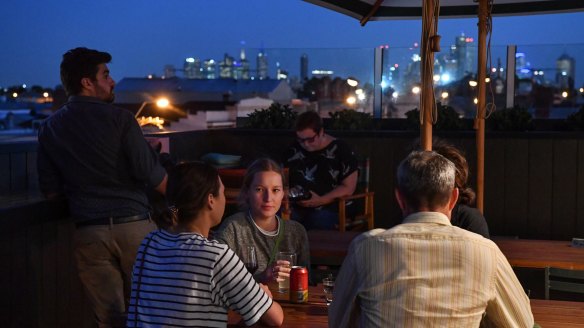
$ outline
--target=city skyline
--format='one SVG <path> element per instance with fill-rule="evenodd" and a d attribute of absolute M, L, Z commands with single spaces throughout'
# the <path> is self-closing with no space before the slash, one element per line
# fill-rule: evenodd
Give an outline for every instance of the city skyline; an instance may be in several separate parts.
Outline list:
<path fill-rule="evenodd" d="M 180 68 L 187 57 L 222 59 L 225 53 L 232 55 L 238 54 L 241 47 L 241 41 L 245 41 L 251 64 L 255 64 L 255 51 L 264 47 L 270 60 L 271 76 L 280 52 L 286 51 L 296 58 L 293 67 L 281 59 L 282 68 L 292 71 L 292 75 L 298 75 L 301 53 L 308 53 L 312 70 L 318 56 L 309 52 L 328 52 L 337 49 L 349 66 L 361 56 L 378 46 L 389 44 L 391 49 L 407 49 L 420 38 L 421 20 L 371 22 L 361 28 L 357 20 L 308 3 L 299 1 L 274 3 L 266 0 L 247 1 L 243 7 L 240 3 L 218 3 L 214 1 L 158 0 L 129 0 L 121 3 L 111 0 L 96 3 L 86 0 L 73 3 L 58 1 L 42 6 L 31 0 L 6 3 L 0 17 L 0 27 L 5 32 L 1 37 L 4 51 L 0 52 L 0 87 L 23 84 L 53 87 L 59 83 L 59 64 L 63 53 L 73 47 L 84 46 L 110 52 L 114 58 L 110 66 L 115 79 L 126 77 L 143 77 L 149 74 L 162 75 L 164 66 L 170 64 Z M 543 44 L 552 45 L 556 48 L 574 44 L 584 45 L 584 36 L 580 33 L 567 33 L 580 26 L 584 13 L 494 18 L 492 42 L 494 48 L 502 48 L 509 43 L 531 47 Z M 442 37 L 442 48 L 449 46 L 456 35 L 463 34 L 476 38 L 476 19 L 441 19 L 438 30 Z M 528 57 L 541 52 L 534 48 L 533 55 L 526 51 Z M 576 76 L 580 82 L 584 72 Z M 560 51 L 552 60 L 562 55 Z"/>

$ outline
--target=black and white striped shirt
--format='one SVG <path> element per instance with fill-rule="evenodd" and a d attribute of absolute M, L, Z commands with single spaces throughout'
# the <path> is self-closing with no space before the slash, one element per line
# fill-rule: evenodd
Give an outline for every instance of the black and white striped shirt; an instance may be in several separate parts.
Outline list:
<path fill-rule="evenodd" d="M 139 249 L 134 266 L 131 297 L 128 313 L 128 327 L 225 327 L 227 323 L 227 310 L 231 309 L 239 313 L 247 325 L 254 324 L 272 306 L 272 301 L 254 280 L 235 253 L 226 246 L 215 241 L 210 241 L 198 234 L 191 233 L 171 234 L 162 229 L 149 234 L 143 241 Z"/>

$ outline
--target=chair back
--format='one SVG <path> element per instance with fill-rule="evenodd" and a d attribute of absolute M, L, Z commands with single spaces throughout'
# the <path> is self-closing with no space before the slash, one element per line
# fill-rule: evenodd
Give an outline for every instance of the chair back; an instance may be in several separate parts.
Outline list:
<path fill-rule="evenodd" d="M 358 176 L 357 181 L 356 192 L 365 192 L 369 191 L 370 164 L 369 157 L 365 156 L 358 156 Z"/>
<path fill-rule="evenodd" d="M 547 267 L 545 270 L 545 299 L 548 300 L 550 296 L 550 290 L 562 291 L 563 292 L 576 293 L 584 295 L 584 270 L 576 270 Z"/>

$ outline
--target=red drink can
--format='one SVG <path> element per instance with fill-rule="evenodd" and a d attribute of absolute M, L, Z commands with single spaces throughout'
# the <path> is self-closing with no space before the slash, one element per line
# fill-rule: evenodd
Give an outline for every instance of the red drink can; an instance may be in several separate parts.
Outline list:
<path fill-rule="evenodd" d="M 293 303 L 307 303 L 308 299 L 308 272 L 306 267 L 300 266 L 292 266 L 290 274 L 290 287 L 289 291 L 290 297 L 290 301 Z"/>

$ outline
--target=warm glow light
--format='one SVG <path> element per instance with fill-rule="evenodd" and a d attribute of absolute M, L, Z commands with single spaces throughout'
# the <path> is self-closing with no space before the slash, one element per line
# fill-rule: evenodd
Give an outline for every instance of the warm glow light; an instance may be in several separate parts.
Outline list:
<path fill-rule="evenodd" d="M 158 117 L 140 117 L 138 120 L 138 122 L 141 127 L 146 125 L 149 124 L 154 125 L 160 129 L 163 129 L 164 121 L 165 120 Z"/>
<path fill-rule="evenodd" d="M 477 81 L 471 80 L 469 82 L 469 86 L 474 87 L 476 87 L 478 85 Z"/>
<path fill-rule="evenodd" d="M 363 91 L 363 89 L 358 89 L 354 91 L 356 92 L 355 93 L 358 95 L 365 93 Z"/>
<path fill-rule="evenodd" d="M 166 98 L 161 98 L 156 101 L 156 105 L 160 108 L 165 108 L 169 106 L 169 100 Z"/>
<path fill-rule="evenodd" d="M 581 87 L 579 90 L 580 93 L 584 93 L 584 87 Z"/>
<path fill-rule="evenodd" d="M 486 79 L 485 77 L 485 82 L 488 83 L 490 82 L 490 78 L 488 76 Z"/>
<path fill-rule="evenodd" d="M 357 95 L 357 98 L 361 101 L 365 100 L 366 97 L 364 93 L 361 93 Z"/>
<path fill-rule="evenodd" d="M 567 98 L 568 96 L 568 92 L 567 91 L 563 91 L 561 95 L 562 95 L 563 98 Z"/>
<path fill-rule="evenodd" d="M 440 81 L 440 76 L 439 74 L 435 74 L 433 77 L 434 82 L 436 82 Z"/>
<path fill-rule="evenodd" d="M 412 89 L 412 93 L 416 94 L 420 93 L 421 90 L 419 86 L 414 86 Z"/>
<path fill-rule="evenodd" d="M 12 96 L 14 97 L 12 98 L 17 98 L 18 97 L 18 93 L 14 92 L 13 92 Z"/>
<path fill-rule="evenodd" d="M 474 102 L 475 105 L 478 104 L 478 98 L 474 98 L 473 102 Z"/>
<path fill-rule="evenodd" d="M 392 97 L 395 99 L 398 98 L 399 94 L 396 90 L 395 92 L 392 93 Z"/>
<path fill-rule="evenodd" d="M 353 96 L 349 96 L 346 100 L 347 104 L 352 105 L 354 105 L 356 102 L 356 98 Z"/>
<path fill-rule="evenodd" d="M 347 78 L 347 84 L 352 87 L 356 87 L 359 83 L 359 81 L 357 79 L 353 78 Z"/>
<path fill-rule="evenodd" d="M 449 95 L 448 92 L 445 91 L 441 93 L 441 98 L 444 99 L 448 98 Z"/>
<path fill-rule="evenodd" d="M 44 92 L 43 95 L 44 98 L 48 98 L 49 97 L 49 93 L 48 92 Z"/>

